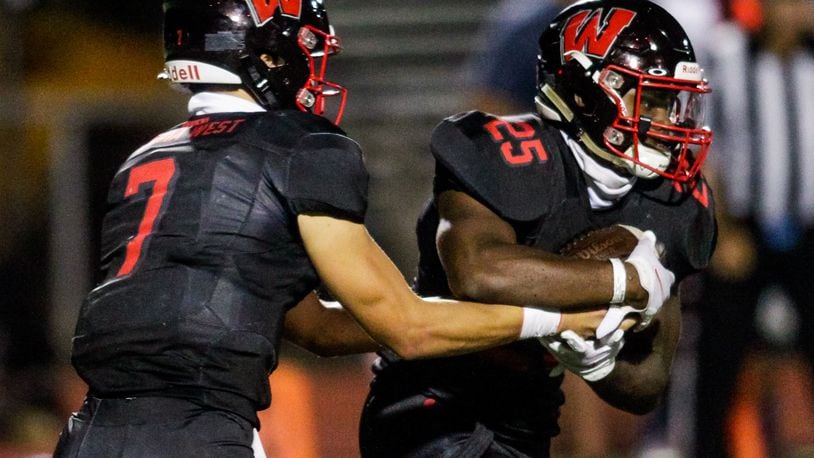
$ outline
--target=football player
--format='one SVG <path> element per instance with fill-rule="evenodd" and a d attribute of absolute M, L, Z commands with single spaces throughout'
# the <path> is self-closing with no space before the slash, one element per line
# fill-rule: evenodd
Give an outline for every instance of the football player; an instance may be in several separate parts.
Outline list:
<path fill-rule="evenodd" d="M 503 456 L 548 456 L 551 438 L 559 433 L 557 418 L 563 401 L 561 366 L 582 377 L 610 405 L 638 414 L 653 410 L 665 389 L 679 336 L 680 304 L 675 292 L 682 279 L 706 266 L 714 248 L 716 231 L 712 194 L 699 171 L 711 142 L 711 132 L 704 126 L 703 101 L 709 90 L 688 38 L 676 20 L 658 6 L 644 0 L 581 1 L 563 10 L 541 34 L 538 67 L 537 113 L 500 117 L 477 111 L 450 116 L 435 129 L 430 144 L 437 163 L 433 196 L 417 224 L 420 257 L 415 290 L 422 295 L 453 297 L 486 302 L 528 304 L 566 310 L 610 304 L 614 323 L 627 314 L 641 321 L 630 333 L 601 324 L 594 340 L 563 333 L 560 337 L 525 341 L 474 354 L 409 362 L 384 351 L 374 365 L 375 376 L 363 413 L 360 435 L 364 457 Z M 560 256 L 559 249 L 581 233 L 617 223 L 643 230 L 639 243 L 627 259 L 589 260 Z"/>
<path fill-rule="evenodd" d="M 364 228 L 368 177 L 360 148 L 326 117 L 332 100 L 338 100 L 334 120 L 338 121 L 344 107 L 346 89 L 325 79 L 327 60 L 341 50 L 339 40 L 333 33 L 322 1 L 212 0 L 176 0 L 164 2 L 165 79 L 192 92 L 188 120 L 163 133 L 132 154 L 117 172 L 111 184 L 102 237 L 102 282 L 85 298 L 73 338 L 72 364 L 90 388 L 82 408 L 68 420 L 54 455 L 59 456 L 252 456 L 253 429 L 259 427 L 256 412 L 270 405 L 268 377 L 277 364 L 282 335 L 321 354 L 374 351 L 380 344 L 404 358 L 458 354 L 568 329 L 591 335 L 605 311 L 571 314 L 511 306 L 496 307 L 464 302 L 431 303 L 418 298 Z M 324 308 L 313 292 L 321 281 L 346 308 Z"/>

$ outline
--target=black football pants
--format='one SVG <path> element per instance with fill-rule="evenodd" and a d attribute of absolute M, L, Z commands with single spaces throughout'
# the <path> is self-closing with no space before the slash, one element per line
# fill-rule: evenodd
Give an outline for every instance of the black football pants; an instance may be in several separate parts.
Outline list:
<path fill-rule="evenodd" d="M 60 436 L 54 457 L 65 457 L 172 457 L 191 456 L 196 458 L 211 457 L 252 457 L 253 426 L 244 418 L 225 411 L 208 409 L 194 403 L 180 399 L 151 397 L 116 399 L 103 399 L 88 397 L 79 411 L 72 415 Z"/>
<path fill-rule="evenodd" d="M 362 415 L 360 429 L 360 445 L 362 458 L 548 458 L 550 440 L 544 437 L 528 442 L 512 440 L 502 437 L 462 411 L 452 407 L 435 397 L 418 394 L 399 399 L 371 394 L 367 399 Z"/>

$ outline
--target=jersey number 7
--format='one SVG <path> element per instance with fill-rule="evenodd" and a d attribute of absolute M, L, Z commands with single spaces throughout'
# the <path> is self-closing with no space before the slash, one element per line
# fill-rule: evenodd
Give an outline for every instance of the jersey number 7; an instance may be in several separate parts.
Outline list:
<path fill-rule="evenodd" d="M 117 278 L 129 274 L 137 265 L 142 253 L 145 240 L 153 231 L 158 221 L 163 214 L 162 209 L 171 190 L 177 170 L 175 159 L 171 158 L 166 158 L 143 164 L 132 168 L 128 180 L 123 197 L 128 198 L 138 193 L 143 184 L 153 183 L 152 192 L 147 201 L 144 213 L 139 225 L 137 234 L 128 242 L 124 261 L 117 273 Z"/>

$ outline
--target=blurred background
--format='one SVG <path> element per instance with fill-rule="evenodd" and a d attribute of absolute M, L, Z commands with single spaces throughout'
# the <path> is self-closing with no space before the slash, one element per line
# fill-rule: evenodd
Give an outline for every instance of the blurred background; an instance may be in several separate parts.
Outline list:
<path fill-rule="evenodd" d="M 150 137 L 186 118 L 186 98 L 155 78 L 163 66 L 160 0 L 101 2 L 97 0 L 0 0 L 0 338 L 0 457 L 50 456 L 66 417 L 81 404 L 85 388 L 69 365 L 70 342 L 78 306 L 95 281 L 99 231 L 108 182 L 123 159 Z M 559 2 L 542 0 L 400 0 L 337 0 L 327 2 L 330 18 L 346 49 L 329 64 L 329 79 L 349 87 L 349 100 L 342 127 L 364 147 L 372 179 L 368 228 L 409 280 L 414 276 L 417 258 L 413 225 L 431 189 L 433 163 L 428 149 L 430 130 L 445 116 L 477 107 L 498 113 L 531 110 L 531 97 L 514 98 L 491 82 L 534 71 L 536 36 L 550 13 L 531 13 Z M 357 421 L 370 378 L 371 355 L 323 359 L 286 345 L 280 369 L 271 378 L 274 406 L 263 414 L 262 436 L 270 457 L 357 457 Z M 566 382 L 567 402 L 563 412 L 563 434 L 555 444 L 555 456 L 696 456 L 696 342 L 700 332 L 699 316 L 689 305 L 681 351 L 674 370 L 675 380 L 664 409 L 644 417 L 632 417 L 604 406 L 579 383 Z M 704 61 L 710 28 L 728 14 L 730 5 L 713 0 L 662 1 L 685 25 Z M 808 426 L 795 429 L 795 446 L 788 456 L 812 456 L 812 428 L 810 370 L 804 360 L 800 370 L 783 379 L 786 392 L 793 386 L 789 415 Z M 758 414 L 741 418 L 757 429 L 729 430 L 729 434 L 763 434 L 762 395 L 747 402 Z M 746 445 L 740 456 L 772 456 L 774 438 Z M 521 71 L 497 59 L 514 48 L 526 67 Z M 687 286 L 690 305 L 706 295 L 699 278 Z M 749 382 L 762 394 L 770 391 L 759 377 Z M 532 34 L 513 32 L 531 26 Z M 503 70 L 487 76 L 495 65 Z"/>

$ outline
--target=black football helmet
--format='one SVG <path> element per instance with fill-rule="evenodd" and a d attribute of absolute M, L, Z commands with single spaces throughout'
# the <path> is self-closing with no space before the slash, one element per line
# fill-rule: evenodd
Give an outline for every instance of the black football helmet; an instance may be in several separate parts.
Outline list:
<path fill-rule="evenodd" d="M 644 178 L 664 177 L 680 182 L 689 181 L 697 174 L 707 154 L 713 135 L 704 124 L 704 95 L 710 91 L 687 35 L 677 21 L 661 7 L 646 0 L 584 0 L 565 8 L 541 35 L 539 44 L 537 109 L 544 118 L 558 122 L 578 138 L 587 150 L 633 175 Z"/>
<path fill-rule="evenodd" d="M 325 99 L 329 96 L 339 96 L 339 102 L 335 122 L 340 122 L 348 91 L 341 86 L 325 80 L 328 56 L 336 54 L 341 50 L 340 39 L 333 33 L 322 0 L 170 0 L 164 2 L 164 30 L 165 68 L 159 77 L 188 88 L 195 84 L 218 85 L 231 85 L 247 90 L 258 103 L 268 109 L 283 108 L 295 108 L 321 115 L 325 112 Z"/>

